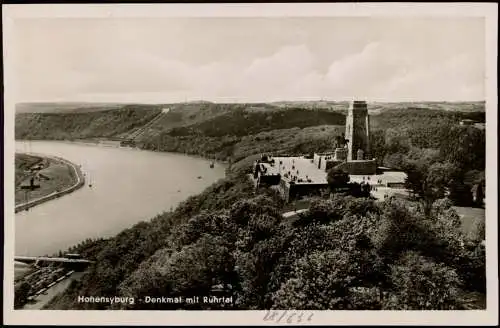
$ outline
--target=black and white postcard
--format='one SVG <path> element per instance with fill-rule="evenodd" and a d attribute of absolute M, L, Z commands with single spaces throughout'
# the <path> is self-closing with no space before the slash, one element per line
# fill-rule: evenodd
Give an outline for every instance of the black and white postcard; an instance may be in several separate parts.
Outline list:
<path fill-rule="evenodd" d="M 4 318 L 8 324 L 73 324 L 250 325 L 399 324 L 498 325 L 497 190 L 497 5 L 484 3 L 385 3 L 303 4 L 89 4 L 3 5 L 4 105 Z"/>

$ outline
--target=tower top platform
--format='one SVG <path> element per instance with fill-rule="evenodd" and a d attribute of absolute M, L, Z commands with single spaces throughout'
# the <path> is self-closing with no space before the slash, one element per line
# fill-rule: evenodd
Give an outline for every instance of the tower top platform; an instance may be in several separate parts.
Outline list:
<path fill-rule="evenodd" d="M 368 110 L 366 101 L 352 101 L 349 106 L 349 113 L 352 113 L 353 111 L 360 112 L 367 112 Z"/>

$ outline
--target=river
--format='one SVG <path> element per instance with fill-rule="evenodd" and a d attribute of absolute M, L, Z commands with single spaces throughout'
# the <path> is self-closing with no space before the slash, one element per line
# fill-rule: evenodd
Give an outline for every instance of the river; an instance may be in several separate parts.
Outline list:
<path fill-rule="evenodd" d="M 192 195 L 200 193 L 207 187 L 225 175 L 225 165 L 216 163 L 214 168 L 210 168 L 210 162 L 204 159 L 172 153 L 162 153 L 128 148 L 108 147 L 67 142 L 45 141 L 16 141 L 16 152 L 30 152 L 58 156 L 80 165 L 88 181 L 86 186 L 60 198 L 52 200 L 29 209 L 15 214 L 15 254 L 21 256 L 49 255 L 74 245 L 87 238 L 110 237 L 141 221 L 148 220 L 160 213 L 176 207 L 179 203 Z M 87 186 L 89 181 L 93 187 Z"/>

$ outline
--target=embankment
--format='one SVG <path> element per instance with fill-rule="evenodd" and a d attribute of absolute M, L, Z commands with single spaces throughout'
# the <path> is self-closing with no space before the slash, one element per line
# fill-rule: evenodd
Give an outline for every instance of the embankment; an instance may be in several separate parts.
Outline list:
<path fill-rule="evenodd" d="M 32 155 L 47 158 L 64 163 L 72 168 L 75 174 L 77 181 L 71 186 L 61 191 L 57 191 L 47 195 L 15 206 L 15 213 L 25 210 L 43 203 L 53 199 L 58 198 L 65 195 L 70 193 L 84 186 L 85 184 L 85 179 L 83 174 L 79 167 L 75 164 L 65 159 L 58 157 L 54 156 L 50 156 L 42 154 L 35 154 L 31 153 L 27 155 Z"/>

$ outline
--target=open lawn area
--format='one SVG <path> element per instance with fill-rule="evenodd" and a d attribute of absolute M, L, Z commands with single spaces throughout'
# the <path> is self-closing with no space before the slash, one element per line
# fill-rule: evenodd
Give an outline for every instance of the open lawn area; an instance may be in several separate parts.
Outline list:
<path fill-rule="evenodd" d="M 462 207 L 454 206 L 453 207 L 461 218 L 462 224 L 462 228 L 465 234 L 470 238 L 475 239 L 475 236 L 477 236 L 479 227 L 481 222 L 485 222 L 485 208 Z"/>
<path fill-rule="evenodd" d="M 15 199 L 16 205 L 51 194 L 51 193 L 63 190 L 73 185 L 77 182 L 77 178 L 73 169 L 68 164 L 52 159 L 48 159 L 48 166 L 38 172 L 43 178 L 36 181 L 36 184 L 41 187 L 32 190 L 26 189 L 22 189 L 21 185 L 29 185 L 29 177 L 27 176 L 25 181 L 16 187 L 15 194 Z"/>

